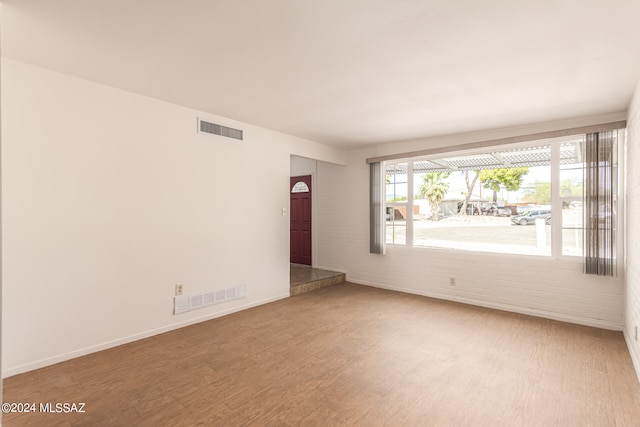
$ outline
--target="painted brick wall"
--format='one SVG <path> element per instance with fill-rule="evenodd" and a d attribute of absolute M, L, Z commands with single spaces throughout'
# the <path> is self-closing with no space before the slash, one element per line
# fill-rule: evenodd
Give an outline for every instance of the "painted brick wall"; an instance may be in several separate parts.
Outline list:
<path fill-rule="evenodd" d="M 640 81 L 629 109 L 627 129 L 627 170 L 626 207 L 626 243 L 627 247 L 625 323 L 625 335 L 636 370 L 640 378 L 640 344 L 635 338 L 635 328 L 640 326 L 640 170 L 638 166 L 640 162 Z"/>
<path fill-rule="evenodd" d="M 604 278 L 583 275 L 581 260 L 557 260 L 546 257 L 533 257 L 423 248 L 388 246 L 386 256 L 369 254 L 368 169 L 365 159 L 372 156 L 371 150 L 351 151 L 347 167 L 318 162 L 318 189 L 316 194 L 318 203 L 318 266 L 345 272 L 349 281 L 358 283 L 473 304 L 583 324 L 621 330 L 624 322 L 624 278 Z M 456 276 L 456 287 L 449 286 L 449 276 Z"/>

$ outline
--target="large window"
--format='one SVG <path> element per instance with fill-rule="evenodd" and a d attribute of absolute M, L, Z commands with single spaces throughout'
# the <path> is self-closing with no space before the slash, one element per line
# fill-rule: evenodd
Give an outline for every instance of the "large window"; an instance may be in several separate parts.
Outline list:
<path fill-rule="evenodd" d="M 584 181 L 584 135 L 547 140 L 451 154 L 397 160 L 385 162 L 386 186 L 386 243 L 390 244 L 544 256 L 582 256 L 584 231 L 582 210 Z"/>

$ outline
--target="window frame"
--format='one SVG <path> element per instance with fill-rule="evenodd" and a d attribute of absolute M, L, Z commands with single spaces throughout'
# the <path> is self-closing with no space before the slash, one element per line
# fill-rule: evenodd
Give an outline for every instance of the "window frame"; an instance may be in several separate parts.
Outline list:
<path fill-rule="evenodd" d="M 414 246 L 413 210 L 414 206 L 414 182 L 413 165 L 415 161 L 426 160 L 438 160 L 444 157 L 467 156 L 477 154 L 485 154 L 493 151 L 549 145 L 551 153 L 550 170 L 551 192 L 551 212 L 562 212 L 562 198 L 559 190 L 560 180 L 560 150 L 562 142 L 573 141 L 581 133 L 527 141 L 481 146 L 474 148 L 462 149 L 446 151 L 437 150 L 433 154 L 409 156 L 400 158 L 395 158 L 382 161 L 382 170 L 386 170 L 387 163 L 407 163 L 407 183 L 408 187 L 406 204 L 407 208 L 405 243 L 394 243 L 386 241 L 386 219 L 384 223 L 384 230 L 385 244 L 389 247 L 401 247 L 422 250 L 459 251 L 466 253 L 478 253 L 502 256 L 506 255 L 582 262 L 584 254 L 563 254 L 563 230 L 562 221 L 551 221 L 550 255 L 516 254 L 511 254 L 507 252 L 491 252 L 469 249 L 456 249 L 437 246 Z M 624 179 L 624 171 L 626 163 L 626 128 L 618 129 L 617 176 L 616 214 L 618 226 L 616 232 L 617 262 L 619 266 L 623 265 L 625 257 L 624 252 L 624 190 L 626 186 Z M 385 220 L 387 203 L 385 195 L 384 208 Z"/>

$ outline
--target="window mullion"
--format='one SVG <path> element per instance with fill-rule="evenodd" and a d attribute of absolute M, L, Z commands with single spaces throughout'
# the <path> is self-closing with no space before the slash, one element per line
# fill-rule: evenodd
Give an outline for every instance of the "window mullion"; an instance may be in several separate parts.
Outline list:
<path fill-rule="evenodd" d="M 407 196 L 406 229 L 406 245 L 410 247 L 413 246 L 414 222 L 413 214 L 414 210 L 414 194 L 413 187 L 414 189 L 413 174 L 413 161 L 407 161 Z"/>
<path fill-rule="evenodd" d="M 552 214 L 551 227 L 551 256 L 557 258 L 562 255 L 562 223 L 563 219 L 562 202 L 559 189 L 560 187 L 560 144 L 551 144 L 551 199 L 551 210 Z"/>

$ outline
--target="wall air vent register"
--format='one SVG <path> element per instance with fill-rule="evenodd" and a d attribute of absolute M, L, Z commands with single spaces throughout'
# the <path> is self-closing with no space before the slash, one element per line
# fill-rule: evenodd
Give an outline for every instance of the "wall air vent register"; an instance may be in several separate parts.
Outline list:
<path fill-rule="evenodd" d="M 221 136 L 238 140 L 243 141 L 243 130 L 241 130 L 206 121 L 198 118 L 198 132 Z"/>

